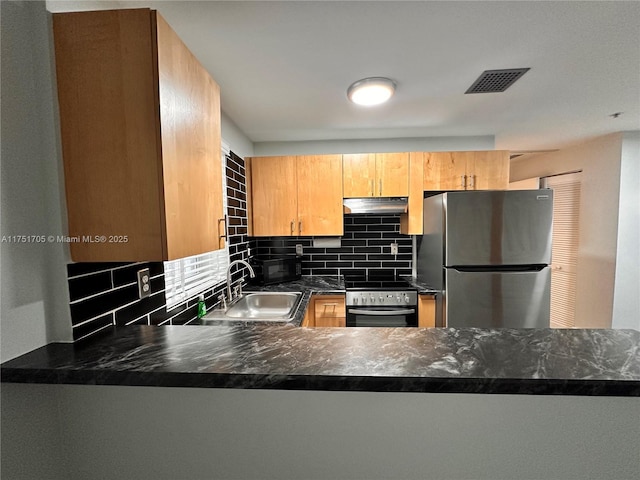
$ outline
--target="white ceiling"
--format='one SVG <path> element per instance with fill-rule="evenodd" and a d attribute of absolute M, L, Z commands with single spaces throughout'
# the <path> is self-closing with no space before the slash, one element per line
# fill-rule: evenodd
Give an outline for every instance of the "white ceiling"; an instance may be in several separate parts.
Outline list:
<path fill-rule="evenodd" d="M 50 11 L 145 7 L 157 9 L 220 84 L 223 111 L 254 142 L 379 138 L 495 135 L 496 148 L 518 151 L 554 149 L 610 132 L 640 129 L 640 2 L 516 1 L 287 1 L 200 1 L 53 1 L 46 2 Z M 387 76 L 397 81 L 397 93 L 388 104 L 376 107 L 357 107 L 346 100 L 346 89 L 353 81 L 370 76 Z M 483 70 L 528 67 L 532 68 L 504 93 L 464 95 Z M 617 119 L 608 116 L 616 112 L 625 112 Z"/>

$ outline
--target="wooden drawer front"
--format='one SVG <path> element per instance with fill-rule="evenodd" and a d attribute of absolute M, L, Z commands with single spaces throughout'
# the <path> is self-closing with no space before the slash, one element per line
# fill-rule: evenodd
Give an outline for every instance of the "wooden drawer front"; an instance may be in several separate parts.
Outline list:
<path fill-rule="evenodd" d="M 345 299 L 341 296 L 323 297 L 316 298 L 314 303 L 315 323 L 315 327 L 342 327 L 346 326 Z"/>

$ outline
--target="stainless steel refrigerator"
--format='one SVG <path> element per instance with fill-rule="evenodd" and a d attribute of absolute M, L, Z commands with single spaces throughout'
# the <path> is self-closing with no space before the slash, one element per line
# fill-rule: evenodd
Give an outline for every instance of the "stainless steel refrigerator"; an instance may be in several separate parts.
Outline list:
<path fill-rule="evenodd" d="M 510 328 L 549 328 L 550 308 L 550 273 L 552 230 L 553 190 L 528 190 L 524 191 L 494 191 L 448 192 L 424 199 L 424 235 L 418 238 L 416 270 L 418 276 L 440 291 L 436 301 L 436 325 L 451 327 Z"/>

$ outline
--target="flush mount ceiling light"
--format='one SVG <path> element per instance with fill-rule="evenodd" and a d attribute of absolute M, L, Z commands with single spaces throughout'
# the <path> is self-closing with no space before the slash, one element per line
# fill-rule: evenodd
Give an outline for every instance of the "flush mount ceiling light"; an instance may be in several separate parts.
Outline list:
<path fill-rule="evenodd" d="M 355 82 L 348 88 L 347 93 L 348 98 L 353 102 L 359 105 L 370 106 L 377 105 L 386 102 L 394 93 L 396 84 L 391 79 L 383 77 L 369 77 Z"/>

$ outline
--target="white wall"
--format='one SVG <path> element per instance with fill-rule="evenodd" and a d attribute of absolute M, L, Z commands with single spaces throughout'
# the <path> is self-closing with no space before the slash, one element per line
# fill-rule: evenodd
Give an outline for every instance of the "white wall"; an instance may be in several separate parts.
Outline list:
<path fill-rule="evenodd" d="M 223 141 L 226 143 L 235 154 L 242 158 L 249 157 L 254 155 L 254 148 L 253 144 L 249 139 L 239 128 L 230 117 L 229 117 L 223 112 L 221 112 L 221 132 Z"/>
<path fill-rule="evenodd" d="M 621 152 L 622 148 L 622 133 L 617 133 L 600 137 L 588 142 L 555 152 L 512 161 L 511 168 L 510 181 L 517 181 L 533 177 L 539 177 L 579 170 L 583 170 L 580 212 L 579 247 L 578 251 L 577 272 L 576 326 L 583 328 L 607 328 L 612 326 L 612 318 L 616 262 Z"/>
<path fill-rule="evenodd" d="M 539 178 L 535 177 L 533 178 L 527 179 L 514 182 L 510 182 L 508 188 L 510 190 L 535 190 L 539 189 Z"/>
<path fill-rule="evenodd" d="M 613 308 L 613 320 L 612 327 L 617 328 L 631 328 L 640 330 L 640 131 L 623 133 L 620 179 L 620 187 L 617 248 L 618 254 L 616 265 L 614 301 Z"/>
<path fill-rule="evenodd" d="M 2 157 L 1 178 L 1 236 L 55 236 L 63 234 L 65 221 L 57 116 L 55 110 L 50 29 L 50 17 L 46 12 L 44 2 L 8 2 L 0 1 L 2 29 L 1 36 L 2 59 L 1 76 L 2 99 L 1 112 Z M 47 241 L 43 243 L 12 243 L 5 239 L 0 248 L 0 282 L 1 286 L 0 313 L 1 345 L 0 360 L 4 361 L 53 341 L 71 341 L 71 330 L 65 265 L 69 257 L 65 244 Z"/>
<path fill-rule="evenodd" d="M 345 479 L 511 479 L 635 479 L 640 468 L 640 403 L 637 398 L 458 394 L 328 392 L 89 386 L 53 386 L 4 384 L 2 404 L 12 403 L 11 419 L 2 429 L 2 478 L 21 479 L 173 479 Z M 45 419 L 39 429 L 29 421 L 34 412 L 52 411 L 60 410 L 55 425 Z M 61 475 L 38 476 L 57 453 Z M 53 443 L 59 437 L 61 445 Z"/>
<path fill-rule="evenodd" d="M 494 150 L 494 136 L 478 136 L 474 137 L 431 137 L 409 138 L 374 139 L 332 140 L 296 142 L 254 142 L 255 156 L 293 155 L 353 153 L 374 153 L 420 151 L 484 150 Z"/>
<path fill-rule="evenodd" d="M 68 454 L 62 447 L 63 443 L 58 406 L 58 395 L 53 386 L 22 385 L 2 384 L 0 408 L 1 409 L 0 478 L 8 480 L 38 479 L 47 480 L 64 480 L 69 478 Z M 35 450 L 37 457 L 31 457 Z"/>

